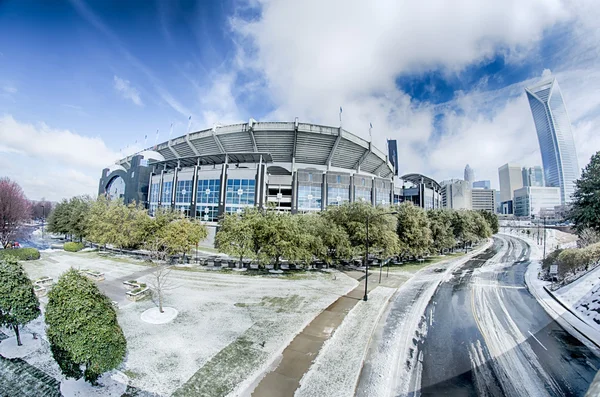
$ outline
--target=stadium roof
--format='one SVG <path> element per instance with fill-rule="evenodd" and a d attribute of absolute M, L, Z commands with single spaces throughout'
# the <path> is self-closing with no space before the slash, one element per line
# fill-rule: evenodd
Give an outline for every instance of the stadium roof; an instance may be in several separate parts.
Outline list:
<path fill-rule="evenodd" d="M 433 179 L 423 175 L 414 173 L 412 174 L 407 174 L 400 177 L 400 179 L 410 182 L 416 185 L 422 183 L 431 188 L 436 188 L 437 190 L 441 190 L 441 187 L 439 183 Z"/>
<path fill-rule="evenodd" d="M 225 158 L 224 154 L 263 154 L 263 162 L 269 154 L 273 163 L 291 163 L 293 158 L 296 164 L 322 165 L 348 169 L 356 169 L 382 177 L 392 177 L 393 167 L 385 154 L 376 148 L 369 142 L 341 128 L 294 122 L 256 122 L 252 120 L 248 123 L 221 126 L 217 126 L 212 129 L 194 132 L 167 141 L 148 149 L 157 152 L 164 157 L 164 162 L 183 160 L 186 164 L 194 159 L 214 156 L 213 160 L 219 161 Z M 133 155 L 116 162 L 121 165 L 128 166 Z"/>

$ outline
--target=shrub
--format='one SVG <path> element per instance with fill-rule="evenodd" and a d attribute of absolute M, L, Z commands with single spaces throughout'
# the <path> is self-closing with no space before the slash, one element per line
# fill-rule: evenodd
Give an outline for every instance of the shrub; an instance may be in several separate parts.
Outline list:
<path fill-rule="evenodd" d="M 8 249 L 0 250 L 0 260 L 10 256 L 18 260 L 36 260 L 40 258 L 40 253 L 38 249 L 32 248 L 19 248 L 17 249 Z"/>
<path fill-rule="evenodd" d="M 83 249 L 84 247 L 83 243 L 79 242 L 66 242 L 64 245 L 64 250 L 70 252 L 77 252 Z"/>

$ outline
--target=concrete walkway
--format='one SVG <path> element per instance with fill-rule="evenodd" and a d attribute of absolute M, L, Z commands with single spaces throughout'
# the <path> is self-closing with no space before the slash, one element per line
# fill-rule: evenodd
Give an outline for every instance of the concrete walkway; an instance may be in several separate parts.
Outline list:
<path fill-rule="evenodd" d="M 365 286 L 364 273 L 356 271 L 349 271 L 347 275 L 360 281 L 360 284 L 347 294 L 339 298 L 316 317 L 302 332 L 298 334 L 282 353 L 282 358 L 277 367 L 265 375 L 252 393 L 252 397 L 293 396 L 300 385 L 300 380 L 309 369 L 325 341 L 330 338 L 349 312 L 359 301 L 363 299 Z M 380 285 L 396 287 L 402 282 L 398 279 L 393 277 L 382 280 L 382 284 L 378 284 L 378 275 L 374 272 L 369 272 L 368 292 Z"/>

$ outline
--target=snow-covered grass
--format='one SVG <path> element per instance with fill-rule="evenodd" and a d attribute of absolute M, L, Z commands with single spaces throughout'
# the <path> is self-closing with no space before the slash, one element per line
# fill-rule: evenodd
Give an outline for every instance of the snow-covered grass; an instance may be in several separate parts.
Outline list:
<path fill-rule="evenodd" d="M 141 320 L 142 313 L 156 305 L 151 300 L 125 304 L 118 309 L 118 319 L 127 340 L 127 356 L 122 366 L 108 375 L 127 373 L 129 384 L 139 389 L 162 395 L 170 395 L 183 386 L 179 395 L 195 395 L 192 390 L 207 390 L 202 395 L 222 395 L 234 389 L 247 378 L 253 378 L 275 359 L 296 334 L 321 311 L 358 284 L 356 280 L 336 271 L 335 279 L 331 274 L 319 272 L 306 273 L 296 279 L 279 276 L 248 276 L 234 272 L 181 271 L 173 270 L 169 276 L 175 288 L 165 292 L 164 305 L 176 309 L 179 315 L 167 324 L 149 324 Z M 118 261 L 92 253 L 72 253 L 56 251 L 44 253 L 39 261 L 23 262 L 31 279 L 47 276 L 56 279 L 71 267 L 102 271 L 107 279 L 98 284 L 125 296 L 126 289 L 121 280 L 130 280 L 135 272 L 137 281 L 148 283 L 152 276 L 143 274 L 148 267 L 134 261 Z M 41 349 L 23 359 L 59 380 L 64 380 L 49 351 L 47 342 L 43 341 Z M 29 328 L 44 336 L 44 326 L 40 316 Z M 96 388 L 94 392 L 106 395 L 101 393 L 102 388 Z"/>
<path fill-rule="evenodd" d="M 357 380 L 360 373 L 365 352 L 370 340 L 371 335 L 379 317 L 390 297 L 397 289 L 384 287 L 376 287 L 369 295 L 369 300 L 365 302 L 361 301 L 352 309 L 342 323 L 337 329 L 331 339 L 326 341 L 313 365 L 300 381 L 300 388 L 296 391 L 295 396 L 300 397 L 325 396 L 353 396 Z"/>
<path fill-rule="evenodd" d="M 554 292 L 557 297 L 566 305 L 576 310 L 581 314 L 580 317 L 590 325 L 600 331 L 600 265 L 588 273 L 569 284 L 561 288 Z"/>

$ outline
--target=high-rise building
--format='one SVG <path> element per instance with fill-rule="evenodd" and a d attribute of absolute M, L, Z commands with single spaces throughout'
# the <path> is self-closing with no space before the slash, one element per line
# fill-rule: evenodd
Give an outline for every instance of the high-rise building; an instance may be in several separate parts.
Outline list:
<path fill-rule="evenodd" d="M 554 208 L 560 205 L 561 196 L 560 195 L 560 189 L 557 187 L 537 187 L 527 186 L 515 191 L 514 206 L 514 215 L 526 217 L 532 216 L 539 217 L 541 213 L 554 212 Z"/>
<path fill-rule="evenodd" d="M 490 180 L 480 180 L 482 181 L 477 181 L 473 182 L 473 186 L 471 187 L 476 188 L 489 189 L 491 188 L 491 184 Z"/>
<path fill-rule="evenodd" d="M 539 141 L 546 186 L 560 188 L 561 204 L 569 203 L 575 187 L 574 183 L 580 174 L 575 145 L 571 129 L 571 125 L 560 89 L 556 78 L 525 89 L 532 113 Z"/>
<path fill-rule="evenodd" d="M 503 202 L 511 201 L 514 196 L 514 191 L 522 187 L 523 187 L 523 183 L 522 168 L 520 165 L 508 163 L 498 169 L 499 174 L 500 194 L 500 201 Z"/>
<path fill-rule="evenodd" d="M 475 181 L 475 177 L 474 170 L 467 164 L 464 170 L 464 180 L 467 181 L 472 187 L 473 182 Z"/>
<path fill-rule="evenodd" d="M 388 146 L 388 158 L 390 162 L 394 167 L 394 175 L 398 176 L 398 160 L 397 145 L 397 141 L 395 140 L 387 140 Z"/>
<path fill-rule="evenodd" d="M 496 212 L 496 189 L 475 188 L 471 190 L 472 198 L 472 210 L 484 210 L 492 213 Z"/>
<path fill-rule="evenodd" d="M 442 192 L 442 205 L 444 208 L 457 209 L 471 209 L 472 205 L 471 184 L 464 180 L 453 179 L 441 182 Z"/>
<path fill-rule="evenodd" d="M 530 168 L 524 167 L 522 168 L 523 184 L 524 186 L 528 186 L 541 187 L 545 186 L 542 167 L 539 166 L 529 167 Z"/>

